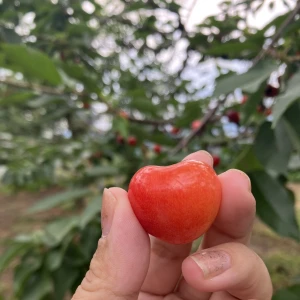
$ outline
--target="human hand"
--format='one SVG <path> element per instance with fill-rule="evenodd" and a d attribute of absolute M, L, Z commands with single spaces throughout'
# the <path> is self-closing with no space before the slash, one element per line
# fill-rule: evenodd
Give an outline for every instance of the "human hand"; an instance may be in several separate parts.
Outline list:
<path fill-rule="evenodd" d="M 190 255 L 191 244 L 181 245 L 172 245 L 148 235 L 140 225 L 131 208 L 126 192 L 118 187 L 103 191 L 102 220 L 103 235 L 98 244 L 98 248 L 91 262 L 89 270 L 72 299 L 77 300 L 188 300 L 232 300 L 236 299 L 247 300 L 270 300 L 272 296 L 272 286 L 268 272 L 262 260 L 248 247 L 255 215 L 255 200 L 251 192 L 251 183 L 246 174 L 237 170 L 230 170 L 218 176 L 222 185 L 223 198 L 219 213 L 213 225 L 204 236 L 201 246 L 194 254 Z M 190 155 L 184 159 L 200 160 L 212 166 L 212 158 L 206 151 L 200 151 Z"/>

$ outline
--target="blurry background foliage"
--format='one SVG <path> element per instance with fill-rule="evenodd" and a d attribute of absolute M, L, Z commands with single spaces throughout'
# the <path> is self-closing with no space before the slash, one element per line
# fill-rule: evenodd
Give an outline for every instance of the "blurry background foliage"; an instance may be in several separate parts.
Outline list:
<path fill-rule="evenodd" d="M 217 172 L 238 167 L 250 176 L 257 203 L 257 216 L 275 232 L 291 241 L 300 241 L 293 193 L 286 187 L 286 183 L 300 180 L 300 24 L 300 1 L 270 0 L 247 0 L 225 1 L 220 5 L 222 13 L 206 18 L 202 23 L 186 30 L 187 13 L 178 2 L 167 0 L 116 0 L 112 1 L 96 0 L 83 1 L 75 0 L 0 0 L 0 162 L 2 173 L 1 189 L 5 192 L 33 191 L 60 186 L 60 192 L 40 200 L 27 211 L 31 216 L 60 206 L 62 212 L 41 229 L 19 235 L 6 243 L 6 250 L 0 258 L 0 271 L 5 270 L 15 260 L 13 291 L 14 299 L 62 299 L 73 292 L 84 276 L 101 233 L 99 209 L 103 187 L 116 186 L 126 187 L 131 177 L 139 167 L 150 164 L 166 165 L 177 162 L 187 154 L 201 148 L 213 153 Z M 271 12 L 280 1 L 288 8 L 286 13 L 277 17 L 261 29 L 250 27 L 247 17 L 256 13 L 266 4 Z M 300 299 L 299 268 L 298 274 L 284 284 L 273 299 Z"/>

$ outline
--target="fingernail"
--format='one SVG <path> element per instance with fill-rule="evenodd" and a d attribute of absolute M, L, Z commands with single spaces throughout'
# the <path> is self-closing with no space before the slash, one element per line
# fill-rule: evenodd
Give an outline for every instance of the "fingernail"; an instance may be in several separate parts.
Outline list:
<path fill-rule="evenodd" d="M 248 175 L 245 173 L 237 169 L 233 169 L 241 175 L 241 177 L 239 177 L 244 179 L 241 179 L 240 184 L 245 185 L 250 192 L 251 192 L 252 187 L 251 185 L 251 181 Z"/>
<path fill-rule="evenodd" d="M 231 260 L 230 255 L 223 251 L 203 251 L 199 253 L 196 253 L 190 256 L 196 263 L 199 266 L 203 273 L 205 279 L 209 279 L 218 276 L 231 267 Z"/>
<path fill-rule="evenodd" d="M 102 237 L 106 237 L 109 233 L 111 228 L 112 223 L 117 202 L 117 200 L 113 194 L 107 189 L 105 187 L 103 194 L 102 203 L 101 216 L 102 236 Z"/>

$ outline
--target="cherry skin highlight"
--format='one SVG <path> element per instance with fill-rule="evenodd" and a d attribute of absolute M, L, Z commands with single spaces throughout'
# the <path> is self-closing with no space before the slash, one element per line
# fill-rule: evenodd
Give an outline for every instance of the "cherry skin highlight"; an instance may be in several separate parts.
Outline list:
<path fill-rule="evenodd" d="M 218 177 L 212 167 L 202 162 L 190 160 L 186 160 L 176 164 L 169 166 L 162 167 L 158 166 L 147 166 L 139 170 L 132 178 L 129 186 L 128 195 L 131 205 L 136 216 L 140 223 L 147 233 L 167 242 L 174 244 L 184 244 L 189 243 L 200 237 L 209 229 L 216 217 L 220 206 L 222 196 L 221 185 Z"/>

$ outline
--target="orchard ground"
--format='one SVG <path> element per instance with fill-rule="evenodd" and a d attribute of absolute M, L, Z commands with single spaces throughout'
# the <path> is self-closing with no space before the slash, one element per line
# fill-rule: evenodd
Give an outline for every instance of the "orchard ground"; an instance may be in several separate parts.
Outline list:
<path fill-rule="evenodd" d="M 300 282 L 299 274 L 300 266 L 300 245 L 292 240 L 280 237 L 268 228 L 258 220 L 256 220 L 252 240 L 252 247 L 265 261 L 271 274 L 275 290 L 287 286 L 291 284 Z M 26 209 L 32 205 L 38 200 L 48 195 L 54 194 L 61 189 L 54 188 L 37 194 L 25 193 L 21 193 L 14 196 L 0 195 L 0 253 L 4 251 L 7 238 L 15 236 L 15 234 L 41 228 L 50 220 L 57 216 L 65 215 L 69 213 L 59 209 L 54 209 L 45 213 L 36 214 L 34 218 L 25 216 Z M 0 293 L 4 294 L 5 299 L 10 299 L 13 278 L 12 273 L 12 268 L 6 270 L 0 279 Z M 290 188 L 293 189 L 296 195 L 296 205 L 298 222 L 300 222 L 300 183 L 295 184 L 290 184 Z M 194 248 L 198 247 L 195 242 Z"/>

